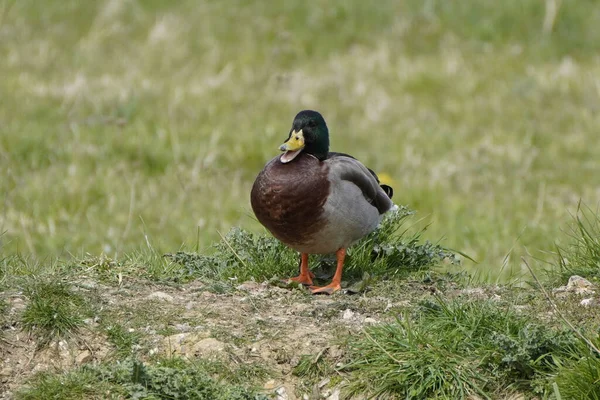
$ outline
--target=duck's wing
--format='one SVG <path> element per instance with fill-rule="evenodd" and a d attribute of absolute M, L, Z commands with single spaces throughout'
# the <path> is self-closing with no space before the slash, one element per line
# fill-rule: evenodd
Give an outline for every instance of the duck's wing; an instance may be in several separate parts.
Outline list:
<path fill-rule="evenodd" d="M 375 172 L 371 169 L 365 166 L 369 172 L 373 175 L 377 182 L 391 200 L 394 192 L 392 187 L 390 186 L 385 184 L 381 184 L 379 178 Z M 329 152 L 328 154 L 328 158 L 336 157 L 341 156 L 348 157 L 356 160 L 356 158 L 348 154 L 339 152 Z"/>
<path fill-rule="evenodd" d="M 376 174 L 365 166 L 359 161 L 353 157 L 343 153 L 329 153 L 328 157 L 325 161 L 329 167 L 329 180 L 343 180 L 351 182 L 357 186 L 362 192 L 366 201 L 378 209 L 379 213 L 382 214 L 389 210 L 393 205 L 392 201 L 384 189 L 379 185 L 379 181 Z"/>

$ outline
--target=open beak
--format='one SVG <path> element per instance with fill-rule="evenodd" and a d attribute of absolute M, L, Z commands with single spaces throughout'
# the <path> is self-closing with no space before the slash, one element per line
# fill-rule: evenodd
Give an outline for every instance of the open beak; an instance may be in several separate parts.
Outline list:
<path fill-rule="evenodd" d="M 304 136 L 302 130 L 297 131 L 293 131 L 287 141 L 280 146 L 279 149 L 280 151 L 284 151 L 284 153 L 280 158 L 281 163 L 288 163 L 298 156 L 305 146 Z"/>

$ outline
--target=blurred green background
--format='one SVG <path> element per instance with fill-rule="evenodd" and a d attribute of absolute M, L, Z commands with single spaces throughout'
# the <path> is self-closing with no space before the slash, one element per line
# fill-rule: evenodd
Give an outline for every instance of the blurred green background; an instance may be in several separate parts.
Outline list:
<path fill-rule="evenodd" d="M 50 257 L 85 253 L 119 255 L 150 243 L 163 251 L 207 246 L 236 224 L 260 232 L 249 205 L 249 192 L 255 176 L 285 138 L 295 113 L 306 108 L 319 110 L 328 122 L 333 150 L 351 153 L 375 170 L 392 176 L 396 202 L 413 208 L 430 226 L 425 237 L 469 254 L 480 262 L 468 267 L 487 277 L 499 276 L 505 256 L 510 253 L 504 273 L 521 270 L 519 256 L 528 251 L 543 258 L 563 236 L 580 199 L 594 208 L 600 197 L 600 4 L 594 0 L 470 0 L 458 2 L 443 0 L 382 0 L 371 4 L 361 0 L 277 1 L 47 0 L 0 0 L 0 234 L 0 252 Z"/>

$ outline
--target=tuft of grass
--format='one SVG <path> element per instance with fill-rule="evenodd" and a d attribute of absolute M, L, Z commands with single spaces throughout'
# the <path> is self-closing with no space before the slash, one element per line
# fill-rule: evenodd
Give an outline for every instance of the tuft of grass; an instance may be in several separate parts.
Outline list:
<path fill-rule="evenodd" d="M 313 380 L 334 372 L 333 366 L 328 362 L 324 356 L 324 350 L 316 355 L 308 354 L 302 355 L 298 363 L 293 369 L 292 374 L 301 378 Z"/>
<path fill-rule="evenodd" d="M 120 358 L 121 357 L 131 356 L 135 349 L 135 346 L 139 345 L 141 337 L 140 333 L 136 331 L 130 332 L 122 326 L 117 324 L 109 326 L 105 329 L 108 341 L 115 347 L 116 356 Z"/>
<path fill-rule="evenodd" d="M 570 331 L 555 330 L 531 318 L 519 315 L 490 301 L 473 302 L 445 301 L 438 297 L 436 301 L 424 303 L 413 317 L 398 318 L 396 322 L 367 328 L 362 336 L 350 342 L 351 360 L 345 368 L 350 372 L 350 383 L 346 389 L 346 395 L 368 393 L 373 396 L 398 396 L 417 399 L 434 397 L 453 398 L 465 398 L 472 394 L 493 399 L 495 392 L 510 390 L 521 390 L 531 392 L 538 390 L 538 377 L 553 372 L 556 358 L 571 359 L 578 340 Z"/>
<path fill-rule="evenodd" d="M 557 255 L 556 268 L 550 269 L 550 274 L 558 274 L 558 278 L 563 281 L 574 275 L 578 275 L 593 281 L 600 282 L 600 212 L 579 203 L 576 213 L 573 217 L 574 223 L 567 233 L 572 242 L 563 247 L 557 246 L 556 251 Z"/>
<path fill-rule="evenodd" d="M 0 297 L 0 339 L 1 339 L 5 328 L 8 323 L 8 317 L 7 312 L 8 314 L 9 305 L 7 301 L 2 297 Z"/>
<path fill-rule="evenodd" d="M 219 377 L 209 365 L 201 362 L 195 363 L 176 358 L 146 364 L 130 359 L 116 363 L 93 366 L 87 365 L 65 374 L 39 374 L 17 393 L 16 398 L 21 400 L 58 398 L 63 399 L 96 398 L 120 398 L 212 400 L 266 400 L 267 398 L 251 387 L 231 383 Z"/>
<path fill-rule="evenodd" d="M 328 356 L 328 348 L 325 348 L 317 354 L 305 354 L 301 356 L 298 362 L 294 367 L 292 371 L 292 374 L 300 379 L 296 388 L 296 393 L 305 393 L 313 391 L 315 386 L 319 384 L 324 378 L 330 379 L 328 385 L 331 387 L 337 385 L 341 379 L 340 376 L 335 374 L 335 361 Z"/>
<path fill-rule="evenodd" d="M 400 396 L 409 399 L 436 398 L 465 398 L 474 393 L 487 398 L 485 388 L 488 382 L 486 376 L 480 371 L 483 362 L 462 352 L 459 343 L 447 338 L 438 337 L 426 327 L 414 324 L 407 320 L 399 320 L 395 323 L 366 329 L 363 338 L 357 341 L 351 342 L 352 361 L 345 367 L 351 372 L 350 383 L 345 387 L 344 394 L 347 398 L 360 394 L 367 394 L 371 398 Z"/>
<path fill-rule="evenodd" d="M 211 278 L 230 278 L 235 277 L 241 280 L 255 279 L 260 280 L 270 279 L 274 276 L 284 276 L 294 272 L 298 264 L 299 256 L 292 250 L 271 236 L 257 235 L 237 227 L 232 229 L 217 243 L 213 245 L 213 255 L 206 255 L 182 252 L 165 255 L 174 262 L 184 266 L 190 275 Z"/>
<path fill-rule="evenodd" d="M 520 315 L 510 308 L 505 309 L 492 301 L 478 302 L 445 302 L 439 298 L 433 303 L 424 303 L 421 313 L 423 322 L 431 326 L 432 330 L 471 340 L 470 346 L 483 351 L 480 356 L 487 366 L 504 382 L 515 382 L 531 380 L 535 374 L 548 369 L 549 356 L 571 350 L 578 341 L 570 331 L 553 329 L 529 316 Z"/>
<path fill-rule="evenodd" d="M 84 317 L 90 313 L 90 306 L 84 297 L 74 291 L 67 283 L 56 277 L 49 277 L 32 282 L 25 287 L 24 294 L 28 299 L 28 303 L 21 317 L 21 323 L 24 330 L 38 339 L 38 346 L 43 346 L 56 339 L 70 338 L 77 335 L 83 323 Z"/>
<path fill-rule="evenodd" d="M 300 255 L 271 236 L 257 235 L 239 228 L 234 228 L 213 246 L 214 253 L 209 255 L 181 252 L 166 255 L 172 262 L 183 266 L 189 275 L 210 278 L 236 278 L 242 281 L 250 279 L 265 280 L 291 275 L 298 269 Z M 412 235 L 405 226 L 406 219 L 414 213 L 404 206 L 397 210 L 387 213 L 379 228 L 349 249 L 345 265 L 345 277 L 359 279 L 366 273 L 382 276 L 390 276 L 427 269 L 438 264 L 444 259 L 452 263 L 460 263 L 455 254 L 439 245 L 427 241 L 421 243 L 422 230 Z M 311 269 L 321 271 L 326 275 L 335 268 L 335 261 L 328 255 L 315 255 L 309 262 Z"/>
<path fill-rule="evenodd" d="M 585 343 L 581 343 L 581 347 L 577 349 L 578 351 L 567 360 L 556 360 L 557 368 L 553 379 L 560 394 L 565 399 L 600 400 L 600 357 L 596 354 L 590 351 L 589 347 Z M 596 340 L 598 346 L 600 341 Z"/>
<path fill-rule="evenodd" d="M 63 374 L 55 374 L 48 372 L 39 373 L 29 380 L 28 384 L 20 388 L 15 394 L 15 399 L 22 400 L 31 400 L 52 399 L 71 400 L 90 399 L 94 400 L 123 398 L 124 392 L 122 389 L 110 382 L 97 378 L 97 374 L 92 370 L 84 368 L 75 372 L 70 372 Z"/>
<path fill-rule="evenodd" d="M 175 263 L 159 254 L 156 249 L 147 243 L 148 246 L 125 254 L 121 257 L 117 259 L 110 257 L 103 253 L 98 256 L 87 254 L 71 261 L 71 265 L 75 268 L 91 273 L 100 281 L 112 284 L 116 282 L 121 282 L 124 278 L 135 279 L 144 278 L 162 282 L 172 282 L 179 283 L 186 282 L 195 277 L 191 274 L 179 264 Z"/>

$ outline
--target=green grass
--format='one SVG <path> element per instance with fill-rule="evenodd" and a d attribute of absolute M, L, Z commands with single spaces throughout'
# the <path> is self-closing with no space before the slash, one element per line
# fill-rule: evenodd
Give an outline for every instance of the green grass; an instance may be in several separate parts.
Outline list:
<path fill-rule="evenodd" d="M 582 204 L 577 210 L 573 217 L 573 222 L 570 228 L 567 232 L 570 242 L 562 246 L 557 246 L 555 265 L 549 271 L 551 275 L 564 281 L 573 275 L 578 275 L 586 278 L 596 283 L 600 281 L 600 213 Z"/>
<path fill-rule="evenodd" d="M 91 306 L 83 296 L 73 291 L 69 284 L 56 277 L 51 277 L 28 283 L 25 287 L 24 294 L 29 300 L 21 318 L 22 329 L 35 336 L 40 347 L 56 339 L 71 338 L 77 337 L 83 325 L 83 319 L 91 314 Z"/>
<path fill-rule="evenodd" d="M 404 398 L 468 398 L 471 394 L 493 399 L 500 393 L 515 391 L 529 393 L 546 392 L 549 384 L 541 378 L 550 374 L 560 367 L 556 360 L 566 360 L 569 364 L 581 357 L 581 352 L 576 352 L 578 340 L 572 332 L 551 327 L 531 315 L 523 316 L 492 301 L 461 302 L 439 299 L 433 303 L 425 303 L 415 316 L 402 316 L 394 323 L 366 328 L 362 336 L 351 339 L 350 346 L 352 354 L 346 368 L 350 373 L 345 395 L 367 393 L 372 396 L 398 396 Z"/>
<path fill-rule="evenodd" d="M 312 355 L 305 355 L 301 357 L 297 365 L 295 366 L 293 371 L 294 375 L 298 376 L 302 378 L 313 378 L 321 376 L 332 373 L 333 369 L 324 360 L 323 362 L 322 354 L 318 354 L 316 357 Z"/>
<path fill-rule="evenodd" d="M 84 367 L 62 375 L 42 373 L 37 375 L 30 384 L 18 392 L 16 398 L 23 400 L 44 399 L 121 398 L 223 400 L 267 400 L 254 389 L 234 384 L 214 375 L 214 369 L 210 364 L 194 363 L 175 358 L 162 360 L 148 364 L 130 360 L 118 363 Z"/>
<path fill-rule="evenodd" d="M 135 348 L 139 343 L 142 335 L 138 332 L 131 332 L 125 329 L 123 326 L 114 324 L 106 327 L 105 331 L 107 336 L 107 340 L 114 346 L 116 355 L 118 357 L 124 357 L 134 355 Z"/>
<path fill-rule="evenodd" d="M 555 379 L 557 387 L 562 398 L 566 399 L 573 398 L 596 400 L 600 399 L 600 355 L 591 353 L 588 347 L 582 344 L 582 348 L 578 354 L 574 354 L 571 360 L 559 364 Z"/>
<path fill-rule="evenodd" d="M 333 149 L 351 153 L 377 171 L 393 177 L 397 203 L 407 205 L 431 224 L 423 237 L 463 251 L 481 263 L 472 266 L 484 279 L 522 273 L 520 257 L 528 251 L 549 250 L 580 199 L 592 205 L 597 201 L 598 107 L 597 78 L 600 74 L 597 58 L 600 12 L 593 0 L 563 0 L 551 32 L 544 31 L 545 1 L 467 1 L 457 5 L 442 1 L 381 1 L 376 8 L 359 1 L 279 2 L 242 2 L 234 0 L 213 3 L 148 1 L 46 2 L 3 0 L 0 4 L 0 41 L 3 106 L 0 112 L 0 202 L 0 245 L 4 253 L 33 254 L 39 258 L 104 253 L 117 260 L 151 243 L 160 253 L 205 248 L 235 225 L 255 232 L 262 230 L 251 216 L 248 198 L 253 179 L 284 138 L 295 112 L 306 107 L 321 110 L 329 124 Z M 499 268 L 509 251 L 507 268 Z"/>

